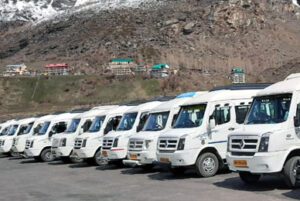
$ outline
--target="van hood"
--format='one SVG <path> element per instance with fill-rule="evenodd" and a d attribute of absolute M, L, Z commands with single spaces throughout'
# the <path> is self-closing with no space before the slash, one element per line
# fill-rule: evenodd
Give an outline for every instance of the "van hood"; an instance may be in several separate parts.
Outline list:
<path fill-rule="evenodd" d="M 231 133 L 230 136 L 233 135 L 252 135 L 261 136 L 266 133 L 272 133 L 283 129 L 283 124 L 261 124 L 257 125 L 258 124 L 254 125 L 245 125 L 243 126 L 239 129 L 234 132 Z"/>
<path fill-rule="evenodd" d="M 108 137 L 109 138 L 114 138 L 119 136 L 122 137 L 126 137 L 128 138 L 136 133 L 132 128 L 131 130 L 125 131 L 112 131 L 108 133 L 108 134 L 104 136 L 104 138 Z"/>
<path fill-rule="evenodd" d="M 163 130 L 161 131 L 141 131 L 135 134 L 130 137 L 131 139 L 144 140 L 152 140 L 159 137 L 163 132 L 166 132 Z"/>
<path fill-rule="evenodd" d="M 201 129 L 198 127 L 194 128 L 178 128 L 169 130 L 161 134 L 159 137 L 165 137 L 169 138 L 176 137 L 176 138 L 180 137 L 184 135 L 194 134 L 195 133 L 196 135 L 198 131 L 198 134 L 202 134 L 200 133 L 199 133 Z"/>

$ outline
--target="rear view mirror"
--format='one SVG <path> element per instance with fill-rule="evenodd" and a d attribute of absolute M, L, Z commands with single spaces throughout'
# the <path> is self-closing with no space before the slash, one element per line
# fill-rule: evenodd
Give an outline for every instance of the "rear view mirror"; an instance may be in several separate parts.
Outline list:
<path fill-rule="evenodd" d="M 210 129 L 211 129 L 215 128 L 216 124 L 216 122 L 214 116 L 215 115 L 211 115 L 209 118 L 209 125 Z"/>
<path fill-rule="evenodd" d="M 300 127 L 300 110 L 297 110 L 296 116 L 294 118 L 294 126 L 296 127 Z"/>

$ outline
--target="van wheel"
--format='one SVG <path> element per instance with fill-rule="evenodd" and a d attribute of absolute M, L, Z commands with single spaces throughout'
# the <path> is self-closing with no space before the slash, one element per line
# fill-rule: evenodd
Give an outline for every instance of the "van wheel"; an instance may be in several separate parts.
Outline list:
<path fill-rule="evenodd" d="M 103 165 L 103 161 L 98 157 L 101 157 L 101 149 L 97 151 L 94 157 L 94 161 L 96 165 L 100 166 Z"/>
<path fill-rule="evenodd" d="M 34 160 L 37 162 L 41 162 L 42 160 L 40 156 L 36 157 L 34 157 Z"/>
<path fill-rule="evenodd" d="M 242 181 L 247 184 L 254 184 L 258 182 L 261 176 L 262 175 L 257 174 L 253 174 L 249 172 L 239 172 L 239 175 Z"/>
<path fill-rule="evenodd" d="M 85 159 L 85 162 L 89 165 L 94 166 L 95 165 L 95 161 L 94 158 L 89 158 Z"/>
<path fill-rule="evenodd" d="M 185 171 L 185 168 L 183 167 L 174 167 L 170 168 L 170 170 L 173 175 L 183 175 Z"/>
<path fill-rule="evenodd" d="M 214 176 L 217 172 L 219 168 L 219 161 L 216 155 L 212 153 L 206 152 L 208 153 L 203 153 L 203 154 L 199 156 L 196 162 L 196 170 L 198 175 L 204 177 L 210 177 Z"/>
<path fill-rule="evenodd" d="M 140 168 L 141 168 L 145 171 L 149 171 L 153 169 L 154 165 L 152 164 L 147 164 L 145 165 L 141 165 Z"/>
<path fill-rule="evenodd" d="M 297 169 L 300 162 L 300 158 L 299 156 L 295 156 L 291 158 L 285 163 L 283 171 L 284 177 L 285 182 L 288 187 L 292 188 L 296 186 L 297 180 Z"/>
<path fill-rule="evenodd" d="M 41 158 L 43 162 L 50 162 L 54 160 L 55 159 L 51 152 L 51 148 L 46 148 L 48 149 L 43 150 L 41 154 Z"/>
<path fill-rule="evenodd" d="M 60 158 L 63 163 L 71 163 L 72 162 L 70 158 L 68 157 L 62 157 Z"/>

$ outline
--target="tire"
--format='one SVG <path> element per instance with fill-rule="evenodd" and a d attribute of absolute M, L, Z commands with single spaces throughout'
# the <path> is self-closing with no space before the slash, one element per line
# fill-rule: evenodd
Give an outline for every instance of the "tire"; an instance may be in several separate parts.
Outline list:
<path fill-rule="evenodd" d="M 214 153 L 206 152 L 208 153 L 204 153 L 199 156 L 196 162 L 196 170 L 198 175 L 204 177 L 211 177 L 215 175 L 219 169 L 219 161 L 217 157 Z"/>
<path fill-rule="evenodd" d="M 149 171 L 153 169 L 154 165 L 152 164 L 146 164 L 148 165 L 143 165 L 139 167 L 141 168 L 145 171 Z"/>
<path fill-rule="evenodd" d="M 183 167 L 172 167 L 174 168 L 170 168 L 171 173 L 176 176 L 177 175 L 183 175 L 186 169 Z"/>
<path fill-rule="evenodd" d="M 101 149 L 100 149 L 95 153 L 94 158 L 94 164 L 95 164 L 99 166 L 103 165 L 103 162 L 99 159 L 98 159 L 101 155 Z"/>
<path fill-rule="evenodd" d="M 39 157 L 34 157 L 34 160 L 37 162 L 41 162 L 42 161 L 41 157 L 37 156 Z"/>
<path fill-rule="evenodd" d="M 55 157 L 53 156 L 51 152 L 51 148 L 45 148 L 47 149 L 43 150 L 40 156 L 43 162 L 49 162 L 54 161 Z"/>
<path fill-rule="evenodd" d="M 85 162 L 89 165 L 93 166 L 96 165 L 95 162 L 94 158 L 89 158 L 85 159 Z"/>
<path fill-rule="evenodd" d="M 245 183 L 248 184 L 254 184 L 258 182 L 261 176 L 262 175 L 257 174 L 253 174 L 249 172 L 239 172 L 240 179 Z"/>
<path fill-rule="evenodd" d="M 286 184 L 289 188 L 293 188 L 296 187 L 297 181 L 297 168 L 300 163 L 300 156 L 295 156 L 293 157 L 292 157 L 285 163 L 283 171 L 284 179 Z"/>
<path fill-rule="evenodd" d="M 61 157 L 60 160 L 64 163 L 70 163 L 73 161 L 68 157 Z"/>

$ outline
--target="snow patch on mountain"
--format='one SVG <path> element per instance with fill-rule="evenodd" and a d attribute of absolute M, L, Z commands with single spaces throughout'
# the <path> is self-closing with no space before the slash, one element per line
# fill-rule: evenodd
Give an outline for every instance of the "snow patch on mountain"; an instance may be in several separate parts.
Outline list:
<path fill-rule="evenodd" d="M 138 8 L 147 6 L 151 2 L 158 2 L 155 0 L 0 0 L 0 21 L 15 21 L 19 20 L 24 21 L 38 22 L 51 19 L 58 17 L 62 17 L 86 10 L 90 9 L 94 11 L 98 11 L 115 9 L 128 8 Z"/>

